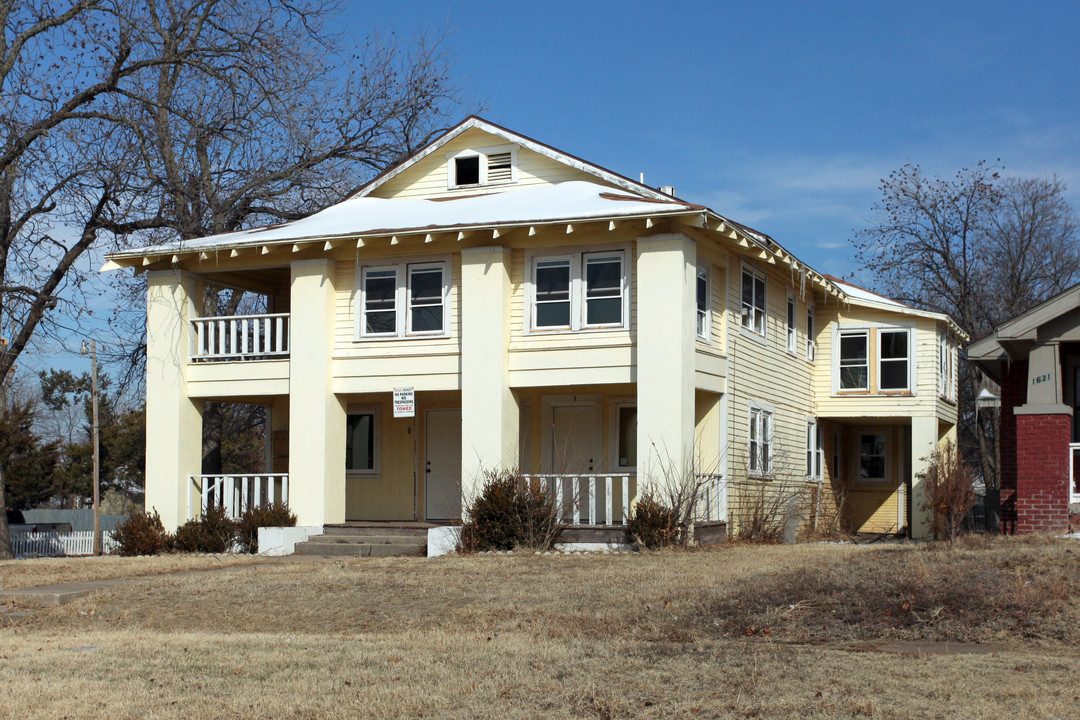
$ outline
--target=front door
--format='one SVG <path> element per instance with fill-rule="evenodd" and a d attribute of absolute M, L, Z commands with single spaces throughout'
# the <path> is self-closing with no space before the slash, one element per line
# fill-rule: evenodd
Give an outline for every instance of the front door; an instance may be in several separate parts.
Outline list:
<path fill-rule="evenodd" d="M 550 435 L 547 451 L 547 472 L 562 474 L 585 474 L 602 470 L 601 464 L 602 454 L 597 408 L 593 403 L 587 404 L 553 404 L 551 408 Z"/>
<path fill-rule="evenodd" d="M 461 518 L 461 409 L 432 409 L 425 412 L 425 516 L 427 520 L 455 520 Z"/>

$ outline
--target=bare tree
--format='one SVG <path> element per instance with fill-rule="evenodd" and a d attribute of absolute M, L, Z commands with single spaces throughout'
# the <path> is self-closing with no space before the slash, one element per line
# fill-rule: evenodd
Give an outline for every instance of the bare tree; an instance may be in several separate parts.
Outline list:
<path fill-rule="evenodd" d="M 188 238 L 243 227 L 248 223 L 299 216 L 342 197 L 347 191 L 424 142 L 441 124 L 454 95 L 446 59 L 439 51 L 437 39 L 416 44 L 372 39 L 353 52 L 345 38 L 325 32 L 336 7 L 320 0 L 0 0 L 4 31 L 0 39 L 0 326 L 10 333 L 10 342 L 0 355 L 0 383 L 36 336 L 54 330 L 58 303 L 72 317 L 84 310 L 82 294 L 93 269 L 79 262 L 93 247 L 104 251 L 125 244 Z M 0 558 L 10 557 L 10 537 L 0 514 Z M 4 506 L 3 461 L 0 457 L 0 507 Z"/>
<path fill-rule="evenodd" d="M 881 183 L 882 198 L 874 207 L 872 226 L 855 234 L 856 256 L 870 273 L 878 290 L 918 308 L 949 314 L 974 339 L 990 333 L 994 326 L 1032 307 L 1080 280 L 1080 242 L 1072 209 L 1065 198 L 1066 185 L 1058 178 L 1001 178 L 998 167 L 982 162 L 947 179 L 926 176 L 917 165 L 906 165 Z M 999 483 L 997 430 L 989 413 L 975 416 L 975 397 L 988 380 L 962 358 L 959 376 L 959 452 L 963 461 L 979 467 L 988 493 L 987 526 L 997 530 L 996 502 Z"/>

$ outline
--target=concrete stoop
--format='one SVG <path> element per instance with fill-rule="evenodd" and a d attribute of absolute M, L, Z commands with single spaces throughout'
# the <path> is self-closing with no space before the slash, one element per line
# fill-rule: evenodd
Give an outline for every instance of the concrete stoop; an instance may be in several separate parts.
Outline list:
<path fill-rule="evenodd" d="M 309 537 L 307 541 L 295 544 L 295 554 L 330 556 L 361 557 L 426 556 L 427 542 L 427 529 L 413 526 L 377 525 L 369 526 L 346 524 L 325 526 L 322 534 Z"/>

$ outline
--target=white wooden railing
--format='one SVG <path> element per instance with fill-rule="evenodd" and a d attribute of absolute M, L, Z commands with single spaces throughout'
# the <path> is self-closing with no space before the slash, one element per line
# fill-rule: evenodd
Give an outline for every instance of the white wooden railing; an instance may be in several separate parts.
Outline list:
<path fill-rule="evenodd" d="M 201 317 L 192 320 L 192 349 L 191 356 L 193 360 L 252 360 L 289 356 L 289 313 L 235 316 Z"/>
<path fill-rule="evenodd" d="M 1080 503 L 1080 478 L 1076 475 L 1080 469 L 1080 463 L 1078 463 L 1080 452 L 1080 443 L 1071 443 L 1069 446 L 1069 474 L 1068 478 L 1069 486 L 1069 503 L 1072 504 Z"/>
<path fill-rule="evenodd" d="M 44 531 L 11 531 L 11 538 L 15 558 L 38 557 L 55 557 L 93 554 L 93 531 L 74 531 L 66 532 Z M 113 539 L 111 531 L 103 531 L 102 536 L 102 551 L 107 554 L 113 550 L 116 544 Z"/>
<path fill-rule="evenodd" d="M 204 512 L 211 507 L 223 507 L 227 516 L 236 520 L 247 508 L 279 502 L 288 504 L 288 475 L 284 473 L 264 473 L 258 474 L 192 475 L 189 491 L 188 518 L 196 518 L 196 507 Z"/>
<path fill-rule="evenodd" d="M 630 474 L 603 473 L 599 474 L 536 474 L 522 475 L 527 480 L 539 480 L 547 493 L 554 499 L 558 522 L 573 525 L 588 525 L 619 526 L 624 525 L 629 515 L 633 498 L 631 487 L 634 476 Z"/>
<path fill-rule="evenodd" d="M 716 473 L 703 473 L 696 475 L 698 490 L 697 511 L 695 515 L 695 522 L 708 522 L 727 521 L 727 498 L 724 475 Z"/>

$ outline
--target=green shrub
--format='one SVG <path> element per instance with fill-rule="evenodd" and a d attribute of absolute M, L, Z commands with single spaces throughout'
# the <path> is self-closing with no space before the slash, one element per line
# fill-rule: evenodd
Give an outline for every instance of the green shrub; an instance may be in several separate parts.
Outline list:
<path fill-rule="evenodd" d="M 172 543 L 169 533 L 165 531 L 158 512 L 154 510 L 152 514 L 133 511 L 125 519 L 118 523 L 112 534 L 114 541 L 118 544 L 114 554 L 125 556 L 152 555 L 168 551 Z"/>
<path fill-rule="evenodd" d="M 461 548 L 465 552 L 485 550 L 511 550 L 518 545 L 538 550 L 550 549 L 559 530 L 557 523 L 553 499 L 539 486 L 533 487 L 529 481 L 513 471 L 487 471 L 481 494 L 469 505 L 467 513 L 470 521 L 462 527 Z"/>
<path fill-rule="evenodd" d="M 662 499 L 652 488 L 643 490 L 636 503 L 633 512 L 626 522 L 626 533 L 629 541 L 636 543 L 640 548 L 655 549 L 682 544 L 685 528 L 679 523 L 676 511 L 665 504 Z"/>
<path fill-rule="evenodd" d="M 173 541 L 173 548 L 179 552 L 193 552 L 222 553 L 231 550 L 236 536 L 237 524 L 227 517 L 223 507 L 208 507 L 199 520 L 191 520 L 178 528 Z"/>
<path fill-rule="evenodd" d="M 284 503 L 278 502 L 271 504 L 264 504 L 249 508 L 243 512 L 237 524 L 237 538 L 241 551 L 253 554 L 258 553 L 258 528 L 263 527 L 295 527 L 297 519 Z"/>

